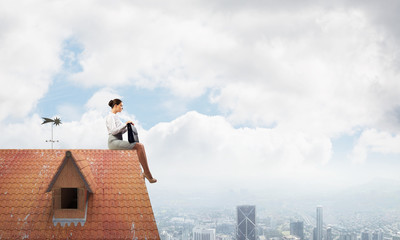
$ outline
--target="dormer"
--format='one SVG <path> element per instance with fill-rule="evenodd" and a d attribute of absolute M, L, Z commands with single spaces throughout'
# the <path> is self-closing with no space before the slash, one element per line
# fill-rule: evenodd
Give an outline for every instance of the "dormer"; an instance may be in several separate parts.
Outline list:
<path fill-rule="evenodd" d="M 63 227 L 66 224 L 70 225 L 71 223 L 84 225 L 86 221 L 89 194 L 93 194 L 95 191 L 96 185 L 93 179 L 92 173 L 90 169 L 90 164 L 84 159 L 80 159 L 79 156 L 73 156 L 70 151 L 67 151 L 64 158 L 58 168 L 49 184 L 46 192 L 52 192 L 53 222 L 56 226 L 59 222 Z"/>

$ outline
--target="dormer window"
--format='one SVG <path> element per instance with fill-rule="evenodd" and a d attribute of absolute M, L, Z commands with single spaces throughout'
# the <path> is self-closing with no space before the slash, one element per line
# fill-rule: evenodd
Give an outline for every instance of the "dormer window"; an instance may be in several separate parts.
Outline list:
<path fill-rule="evenodd" d="M 78 199 L 77 188 L 61 188 L 61 209 L 78 209 Z"/>
<path fill-rule="evenodd" d="M 65 219 L 80 218 L 84 218 L 86 213 L 87 193 L 86 188 L 71 188 L 54 188 L 52 192 L 53 192 L 53 202 L 54 218 L 59 219 L 57 218 Z"/>

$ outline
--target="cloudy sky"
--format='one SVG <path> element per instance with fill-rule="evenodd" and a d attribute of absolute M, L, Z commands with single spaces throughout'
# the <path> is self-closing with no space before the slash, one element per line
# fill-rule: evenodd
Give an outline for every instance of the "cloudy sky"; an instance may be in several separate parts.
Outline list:
<path fill-rule="evenodd" d="M 228 190 L 262 191 L 270 187 L 296 186 L 296 190 L 343 187 L 383 178 L 399 180 L 397 172 L 400 166 L 400 31 L 398 27 L 400 4 L 397 0 L 377 1 L 336 1 L 329 3 L 314 0 L 262 1 L 83 1 L 0 1 L 0 148 L 49 148 L 51 125 L 41 125 L 41 117 L 61 117 L 63 124 L 54 129 L 55 139 L 59 140 L 55 148 L 65 149 L 74 148 L 107 149 L 107 134 L 104 118 L 110 110 L 106 103 L 117 96 L 124 101 L 124 112 L 119 115 L 124 120 L 133 120 L 139 128 L 139 135 L 146 148 L 151 169 L 160 182 L 149 186 L 150 193 L 156 196 L 166 192 L 180 192 L 201 189 L 215 193 Z"/>

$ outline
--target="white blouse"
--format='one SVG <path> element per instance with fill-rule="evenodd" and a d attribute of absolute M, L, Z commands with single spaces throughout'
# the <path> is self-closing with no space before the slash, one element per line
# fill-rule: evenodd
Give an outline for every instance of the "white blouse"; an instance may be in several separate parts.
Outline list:
<path fill-rule="evenodd" d="M 109 134 L 116 135 L 120 133 L 122 134 L 126 132 L 127 132 L 126 124 L 122 123 L 118 116 L 115 114 L 111 112 L 110 112 L 108 116 L 106 118 L 106 124 L 108 131 Z"/>

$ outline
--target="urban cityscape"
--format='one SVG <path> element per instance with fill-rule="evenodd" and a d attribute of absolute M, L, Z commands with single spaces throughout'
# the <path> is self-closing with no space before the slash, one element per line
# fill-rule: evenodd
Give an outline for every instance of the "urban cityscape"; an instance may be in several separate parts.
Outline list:
<path fill-rule="evenodd" d="M 160 236 L 162 240 L 206 240 L 270 240 L 400 240 L 400 216 L 399 212 L 389 212 L 385 211 L 381 214 L 374 214 L 372 211 L 368 213 L 357 213 L 353 216 L 347 215 L 348 216 L 341 215 L 344 219 L 340 219 L 335 223 L 325 220 L 324 206 L 320 205 L 315 206 L 313 212 L 305 213 L 292 213 L 281 211 L 272 213 L 263 207 L 258 208 L 256 205 L 239 205 L 233 208 L 217 209 L 192 209 L 160 208 L 155 211 L 155 216 L 157 223 Z"/>

